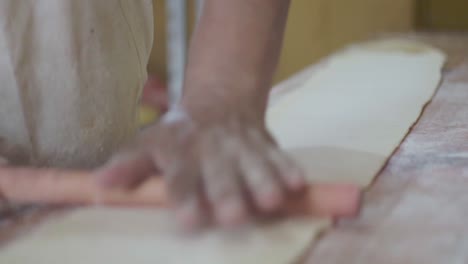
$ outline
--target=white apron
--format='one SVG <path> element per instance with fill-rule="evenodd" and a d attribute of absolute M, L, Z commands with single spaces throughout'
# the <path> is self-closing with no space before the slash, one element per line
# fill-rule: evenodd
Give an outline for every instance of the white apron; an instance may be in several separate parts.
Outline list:
<path fill-rule="evenodd" d="M 121 146 L 133 138 L 137 130 L 137 106 L 139 97 L 146 78 L 146 69 L 152 45 L 153 27 L 152 0 L 0 0 L 0 156 L 5 156 L 12 161 L 31 165 L 82 168 L 94 167 L 102 163 Z"/>

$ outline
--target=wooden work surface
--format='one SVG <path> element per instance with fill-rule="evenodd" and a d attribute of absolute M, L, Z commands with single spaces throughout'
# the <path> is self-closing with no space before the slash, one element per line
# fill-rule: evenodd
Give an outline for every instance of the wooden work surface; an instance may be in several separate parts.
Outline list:
<path fill-rule="evenodd" d="M 425 109 L 419 121 L 389 161 L 367 193 L 364 202 L 363 209 L 359 218 L 351 221 L 343 221 L 334 229 L 327 232 L 315 243 L 306 257 L 306 263 L 323 264 L 339 263 L 354 264 L 439 263 L 468 263 L 468 98 L 468 36 L 444 35 L 422 35 L 415 37 L 443 50 L 448 54 L 448 62 L 444 71 L 442 84 L 432 101 Z"/>
<path fill-rule="evenodd" d="M 441 49 L 448 54 L 448 62 L 444 71 L 442 84 L 432 102 L 428 105 L 419 121 L 389 161 L 367 193 L 361 214 L 357 219 L 341 221 L 336 228 L 328 231 L 313 245 L 304 257 L 304 262 L 318 264 L 345 263 L 349 264 L 438 263 L 468 263 L 468 90 L 468 36 L 455 35 L 422 35 L 405 37 L 420 39 Z M 6 219 L 0 220 L 0 242 L 7 241 L 41 218 L 41 211 L 32 212 L 27 209 L 26 217 L 20 214 L 14 220 Z M 283 90 L 293 89 L 304 82 L 307 77 L 320 65 L 316 65 L 305 70 L 276 88 L 279 94 Z"/>

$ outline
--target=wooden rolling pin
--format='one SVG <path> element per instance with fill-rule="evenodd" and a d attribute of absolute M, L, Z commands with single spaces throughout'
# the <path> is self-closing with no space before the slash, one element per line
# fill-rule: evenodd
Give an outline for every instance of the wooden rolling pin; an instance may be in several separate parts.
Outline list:
<path fill-rule="evenodd" d="M 0 194 L 11 203 L 18 204 L 45 204 L 68 205 L 91 205 L 96 204 L 111 205 L 168 207 L 169 203 L 165 186 L 161 177 L 152 177 L 137 188 L 130 190 L 103 189 L 96 184 L 95 176 L 91 172 L 77 171 L 69 171 L 50 169 L 4 168 L 0 168 Z M 330 216 L 337 217 L 355 215 L 359 208 L 361 194 L 359 188 L 353 185 L 345 184 L 317 184 L 310 186 L 307 192 L 298 199 L 292 199 L 286 205 L 287 211 L 307 211 L 303 213 L 324 216 Z"/>

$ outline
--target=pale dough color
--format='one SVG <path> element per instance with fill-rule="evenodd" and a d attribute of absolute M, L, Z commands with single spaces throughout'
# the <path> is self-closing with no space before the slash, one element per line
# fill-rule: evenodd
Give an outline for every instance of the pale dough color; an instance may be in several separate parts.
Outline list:
<path fill-rule="evenodd" d="M 268 124 L 281 145 L 290 152 L 305 169 L 311 182 L 325 182 L 336 181 L 354 182 L 364 186 L 368 185 L 420 115 L 422 108 L 431 99 L 440 80 L 445 56 L 438 51 L 421 44 L 394 40 L 373 43 L 352 47 L 327 59 L 323 64 L 304 85 L 273 99 L 268 112 Z M 190 263 L 194 264 L 229 263 L 292 263 L 303 254 L 320 232 L 330 225 L 329 219 L 289 219 L 273 224 L 258 224 L 233 233 L 212 230 L 190 237 L 178 234 L 172 223 L 168 212 L 161 210 L 89 208 L 72 212 L 62 217 L 50 219 L 26 236 L 13 242 L 0 251 L 0 263 L 31 264 L 67 263 L 72 264 L 95 264 L 108 263 L 119 264 Z"/>

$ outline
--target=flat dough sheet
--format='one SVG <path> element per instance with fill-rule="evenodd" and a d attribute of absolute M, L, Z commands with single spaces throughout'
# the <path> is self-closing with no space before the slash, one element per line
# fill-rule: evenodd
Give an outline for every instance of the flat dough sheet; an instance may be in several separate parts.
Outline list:
<path fill-rule="evenodd" d="M 268 112 L 267 124 L 282 147 L 286 149 L 306 171 L 310 182 L 354 182 L 364 187 L 369 184 L 418 118 L 424 105 L 430 100 L 438 85 L 445 57 L 441 52 L 422 44 L 400 40 L 389 40 L 369 43 L 351 47 L 331 57 L 323 63 L 305 84 L 300 87 L 273 97 Z M 321 231 L 331 225 L 329 219 L 293 218 L 270 224 L 255 224 L 233 232 L 217 230 L 210 230 L 192 237 L 178 233 L 171 221 L 169 212 L 164 210 L 100 208 L 96 207 L 77 210 L 48 220 L 26 235 L 5 246 L 0 252 L 0 263 L 17 264 L 48 264 L 52 263 L 87 264 L 113 263 L 118 264 L 137 263 L 141 264 L 168 263 L 269 263 L 291 263 L 301 256 Z"/>

